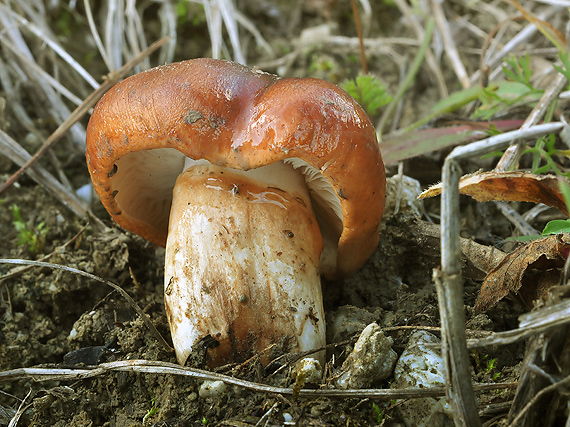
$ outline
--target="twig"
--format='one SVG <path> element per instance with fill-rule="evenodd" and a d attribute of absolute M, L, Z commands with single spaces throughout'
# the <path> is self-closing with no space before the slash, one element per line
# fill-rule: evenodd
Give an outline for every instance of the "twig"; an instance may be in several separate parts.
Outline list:
<path fill-rule="evenodd" d="M 13 381 L 23 379 L 31 379 L 37 382 L 53 380 L 76 380 L 92 378 L 113 371 L 174 375 L 189 377 L 198 380 L 219 381 L 258 392 L 263 392 L 273 394 L 292 395 L 297 392 L 299 396 L 308 397 L 366 398 L 401 399 L 431 397 L 437 397 L 445 395 L 445 390 L 442 386 L 401 389 L 352 389 L 348 390 L 340 389 L 325 389 L 321 390 L 309 389 L 294 390 L 293 388 L 276 387 L 252 382 L 221 374 L 188 367 L 184 367 L 173 363 L 135 359 L 105 363 L 85 368 L 22 368 L 0 372 L 0 382 Z M 515 387 L 517 383 L 495 383 L 491 384 L 474 384 L 474 389 L 478 391 L 496 390 Z"/>
<path fill-rule="evenodd" d="M 360 17 L 356 3 L 356 0 L 351 0 L 351 4 L 358 36 L 359 42 L 360 53 L 361 65 L 363 74 L 368 74 L 368 69 L 367 65 L 365 52 L 363 39 L 362 28 L 360 20 Z"/>
<path fill-rule="evenodd" d="M 443 355 L 446 368 L 446 383 L 453 386 L 449 393 L 456 408 L 455 422 L 460 425 L 481 425 L 477 415 L 473 391 L 470 385 L 463 380 L 470 375 L 465 335 L 462 290 L 459 237 L 459 192 L 458 185 L 461 171 L 457 163 L 460 159 L 479 155 L 503 148 L 515 138 L 524 136 L 528 138 L 558 132 L 564 127 L 564 123 L 549 123 L 499 135 L 461 147 L 456 147 L 447 157 L 444 163 L 442 199 L 442 234 L 441 238 L 442 272 L 435 275 L 441 314 Z"/>
<path fill-rule="evenodd" d="M 463 146 L 456 147 L 449 156 L 457 160 L 464 158 L 479 156 L 486 154 L 495 150 L 500 150 L 505 149 L 514 139 L 529 139 L 536 138 L 553 133 L 558 133 L 567 125 L 562 122 L 550 122 L 552 123 L 541 124 L 530 127 L 526 129 L 519 129 L 497 135 Z"/>
<path fill-rule="evenodd" d="M 447 395 L 450 399 L 454 408 L 454 420 L 457 425 L 462 426 L 476 427 L 481 425 L 477 410 L 475 396 L 470 382 L 464 380 L 471 375 L 466 341 L 465 324 L 465 316 L 463 298 L 463 286 L 461 272 L 461 255 L 459 235 L 459 196 L 458 187 L 461 170 L 457 163 L 449 156 L 445 159 L 442 179 L 444 188 L 451 189 L 442 193 L 441 206 L 442 213 L 441 258 L 441 271 L 434 272 L 434 277 L 439 303 L 442 333 L 442 356 L 444 361 Z"/>
<path fill-rule="evenodd" d="M 541 309 L 526 314 L 521 316 L 519 328 L 502 332 L 492 333 L 489 337 L 467 340 L 467 345 L 469 349 L 510 344 L 526 339 L 530 337 L 570 323 L 570 300 L 563 300 L 563 301 Z"/>

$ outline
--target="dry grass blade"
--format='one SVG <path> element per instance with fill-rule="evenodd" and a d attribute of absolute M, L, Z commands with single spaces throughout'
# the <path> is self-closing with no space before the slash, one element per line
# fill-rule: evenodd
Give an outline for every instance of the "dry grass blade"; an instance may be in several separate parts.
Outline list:
<path fill-rule="evenodd" d="M 30 60 L 28 56 L 18 49 L 11 43 L 5 40 L 1 43 L 9 49 L 12 53 L 18 57 L 26 69 L 31 69 L 31 71 L 35 72 L 39 79 L 46 82 L 55 90 L 76 105 L 80 105 L 83 101 L 75 95 L 56 79 L 54 78 L 44 70 L 34 61 Z"/>
<path fill-rule="evenodd" d="M 205 12 L 208 25 L 208 29 L 212 46 L 212 58 L 221 58 L 224 46 L 222 34 L 223 30 L 223 25 L 225 26 L 233 49 L 233 59 L 237 62 L 245 64 L 246 60 L 240 43 L 236 18 L 235 7 L 232 0 L 221 0 L 218 2 L 210 0 L 201 0 Z"/>
<path fill-rule="evenodd" d="M 442 37 L 445 49 L 445 53 L 451 62 L 456 75 L 463 88 L 469 88 L 471 85 L 466 69 L 461 60 L 453 38 L 452 32 L 447 21 L 444 11 L 439 1 L 432 0 L 431 5 L 439 31 Z"/>
<path fill-rule="evenodd" d="M 89 208 L 71 191 L 64 186 L 51 174 L 39 164 L 30 164 L 28 173 L 32 179 L 49 191 L 69 209 L 80 218 L 84 218 Z M 0 153 L 1 153 L 20 166 L 25 164 L 31 160 L 32 156 L 20 145 L 7 134 L 0 130 Z"/>
<path fill-rule="evenodd" d="M 527 11 L 517 0 L 509 0 L 519 10 L 526 20 L 534 24 L 541 33 L 556 46 L 559 50 L 564 51 L 568 51 L 568 42 L 562 33 L 555 28 L 547 21 L 536 17 L 532 14 Z"/>
<path fill-rule="evenodd" d="M 52 39 L 51 34 L 49 34 L 41 28 L 14 12 L 8 7 L 4 5 L 0 5 L 0 11 L 2 15 L 7 15 L 17 23 L 16 26 L 23 26 L 30 30 L 33 34 L 45 43 L 67 63 L 94 89 L 98 88 L 98 83 L 68 52 Z"/>
<path fill-rule="evenodd" d="M 446 98 L 449 93 L 442 73 L 434 54 L 431 49 L 428 49 L 426 53 L 426 60 L 430 70 L 433 74 L 437 82 L 439 93 L 441 98 Z M 410 6 L 403 0 L 394 0 L 397 6 L 408 21 L 415 33 L 419 41 L 425 40 L 426 35 L 424 29 L 414 13 L 412 13 Z"/>
<path fill-rule="evenodd" d="M 485 66 L 492 70 L 489 74 L 491 78 L 497 75 L 501 72 L 501 64 L 504 58 L 522 44 L 527 43 L 536 33 L 538 31 L 536 25 L 530 24 L 525 27 L 517 34 L 509 39 L 496 54 L 492 55 L 485 64 Z M 557 14 L 561 12 L 561 7 L 549 7 L 538 15 L 539 19 L 547 21 Z M 471 82 L 474 83 L 478 82 L 481 78 L 481 69 L 471 76 Z"/>
<path fill-rule="evenodd" d="M 46 140 L 39 150 L 28 160 L 22 165 L 20 169 L 3 184 L 0 188 L 0 195 L 4 192 L 35 162 L 52 147 L 52 145 L 56 142 L 91 108 L 92 108 L 105 92 L 109 89 L 118 81 L 127 75 L 140 60 L 153 52 L 165 43 L 170 40 L 166 38 L 154 43 L 146 50 L 128 62 L 119 70 L 110 74 L 103 84 L 97 89 L 79 106 L 74 111 Z"/>

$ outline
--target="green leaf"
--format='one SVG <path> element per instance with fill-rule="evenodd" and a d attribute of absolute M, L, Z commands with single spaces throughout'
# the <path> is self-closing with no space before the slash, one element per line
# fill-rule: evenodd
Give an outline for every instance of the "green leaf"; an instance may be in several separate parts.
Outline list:
<path fill-rule="evenodd" d="M 533 75 L 533 71 L 530 65 L 530 56 L 527 54 L 521 57 L 517 57 L 511 54 L 505 61 L 508 67 L 504 66 L 502 68 L 503 72 L 507 78 L 515 82 L 522 84 L 528 88 L 534 90 L 534 88 L 530 81 Z"/>
<path fill-rule="evenodd" d="M 450 113 L 462 107 L 479 98 L 481 88 L 474 86 L 473 87 L 452 93 L 447 97 L 437 102 L 434 106 L 430 108 L 430 113 L 425 117 L 411 124 L 401 131 L 403 133 L 409 132 L 422 126 L 439 116 L 446 113 Z"/>
<path fill-rule="evenodd" d="M 562 233 L 566 233 L 570 232 L 570 219 L 565 220 L 553 220 L 547 223 L 545 227 L 542 232 L 543 237 L 544 236 Z"/>
<path fill-rule="evenodd" d="M 386 85 L 378 77 L 367 74 L 359 74 L 355 80 L 345 80 L 340 86 L 359 102 L 366 111 L 368 115 L 373 116 L 377 114 L 380 108 L 391 102 L 392 98 L 390 94 L 388 93 Z"/>
<path fill-rule="evenodd" d="M 570 56 L 569 52 L 560 52 L 559 51 L 558 56 L 562 64 L 562 66 L 554 65 L 553 66 L 556 70 L 565 76 L 568 81 L 570 81 Z"/>
<path fill-rule="evenodd" d="M 488 120 L 500 112 L 504 111 L 506 107 L 520 103 L 532 103 L 538 100 L 542 94 L 542 90 L 537 90 L 520 82 L 514 81 L 505 81 L 498 81 L 496 85 L 484 88 L 479 91 L 479 99 L 481 106 L 472 114 L 471 118 L 474 119 Z"/>

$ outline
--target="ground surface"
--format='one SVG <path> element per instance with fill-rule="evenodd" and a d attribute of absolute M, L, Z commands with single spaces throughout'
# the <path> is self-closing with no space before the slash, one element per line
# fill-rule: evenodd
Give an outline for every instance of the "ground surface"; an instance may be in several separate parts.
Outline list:
<path fill-rule="evenodd" d="M 2 383 L 0 401 L 5 408 L 16 408 L 30 391 L 23 405 L 29 405 L 18 425 L 53 426 L 135 426 L 254 425 L 274 406 L 264 425 L 282 425 L 287 412 L 298 425 L 332 425 L 363 426 L 380 424 L 379 413 L 383 414 L 386 426 L 401 423 L 393 410 L 394 402 L 367 398 L 291 398 L 234 387 L 220 397 L 202 398 L 198 395 L 200 382 L 171 375 L 110 373 L 86 380 L 36 383 L 27 379 Z M 0 371 L 40 365 L 62 365 L 66 354 L 79 349 L 88 349 L 82 354 L 72 354 L 78 362 L 88 364 L 133 359 L 155 360 L 175 363 L 175 357 L 158 343 L 123 297 L 104 284 L 71 273 L 45 268 L 29 268 L 0 283 Z M 80 269 L 116 283 L 125 289 L 152 319 L 159 331 L 170 340 L 163 304 L 163 252 L 147 242 L 114 226 L 100 205 L 93 205 L 94 213 L 110 228 L 104 232 L 72 214 L 56 199 L 25 176 L 0 198 L 0 258 L 39 259 L 49 254 L 47 261 Z M 440 314 L 431 272 L 440 264 L 436 249 L 425 247 L 408 229 L 420 219 L 409 212 L 393 214 L 390 208 L 385 216 L 380 244 L 366 265 L 352 277 L 342 282 L 325 283 L 325 309 L 329 315 L 345 305 L 355 306 L 381 326 L 392 329 L 387 333 L 394 341 L 393 349 L 400 355 L 412 331 L 399 326 L 438 327 Z M 317 25 L 328 25 L 332 33 L 354 38 L 356 31 L 348 2 L 314 1 L 281 10 L 270 2 L 256 1 L 243 10 L 280 54 L 292 51 L 302 30 Z M 319 43 L 302 48 L 287 71 L 288 75 L 321 77 L 336 83 L 356 75 L 360 67 L 357 46 L 324 49 Z M 481 244 L 492 245 L 510 234 L 511 226 L 491 205 L 480 205 L 464 199 L 462 207 L 463 237 L 475 237 Z M 516 377 L 516 365 L 521 362 L 524 346 L 516 344 L 498 349 L 487 349 L 472 354 L 473 377 L 477 382 L 508 381 Z M 480 282 L 466 280 L 465 299 L 469 330 L 502 330 L 517 327 L 517 316 L 526 309 L 510 301 L 501 302 L 488 313 L 476 315 L 472 309 Z M 440 97 L 428 72 L 423 70 L 416 79 L 402 112 L 402 126 L 422 117 Z M 375 1 L 370 37 L 416 37 L 404 24 L 397 7 Z M 89 181 L 81 150 L 64 141 L 55 151 L 75 188 Z M 436 153 L 406 162 L 405 173 L 419 180 L 423 188 L 439 179 L 443 153 Z M 196 30 L 189 24 L 183 26 L 179 38 L 193 40 L 188 48 L 177 50 L 178 59 L 210 55 L 206 47 L 207 32 L 204 23 Z M 253 361 L 236 374 L 247 380 L 281 386 L 293 385 L 287 369 L 272 377 Z M 400 79 L 399 70 L 386 53 L 369 53 L 369 67 L 395 89 Z M 498 22 L 456 3 L 450 10 L 451 16 L 466 17 L 489 32 Z M 475 51 L 483 45 L 480 39 L 458 37 L 457 43 L 464 47 L 464 62 L 473 73 L 479 64 Z M 19 239 L 13 206 L 19 209 L 24 226 L 40 241 L 32 250 Z M 327 353 L 327 384 L 345 358 L 350 346 Z M 480 403 L 497 403 L 508 400 L 511 392 L 504 391 L 480 396 Z M 6 180 L 17 168 L 0 155 L 0 182 Z M 404 44 L 393 47 L 400 57 L 411 59 L 416 48 Z M 250 65 L 271 64 L 271 60 L 252 48 Z M 7 129 L 15 137 L 23 141 L 26 132 L 14 122 Z M 451 90 L 459 89 L 448 66 L 441 65 Z M 426 210 L 437 219 L 438 200 L 427 203 Z M 489 164 L 475 162 L 464 165 L 468 172 Z M 84 24 L 83 18 L 72 21 L 74 32 Z M 0 265 L 3 275 L 13 271 L 13 266 Z M 390 387 L 390 378 L 373 386 Z M 67 40 L 71 54 L 79 48 Z M 53 128 L 48 122 L 43 132 L 47 136 Z M 278 67 L 266 66 L 267 71 L 276 72 Z M 53 11 L 55 19 L 62 14 L 61 10 Z M 394 166 L 387 168 L 392 175 L 396 170 Z M 491 366 L 486 362 L 496 358 L 496 363 Z M 7 112 L 7 123 L 14 120 Z M 42 161 L 50 169 L 49 160 Z"/>

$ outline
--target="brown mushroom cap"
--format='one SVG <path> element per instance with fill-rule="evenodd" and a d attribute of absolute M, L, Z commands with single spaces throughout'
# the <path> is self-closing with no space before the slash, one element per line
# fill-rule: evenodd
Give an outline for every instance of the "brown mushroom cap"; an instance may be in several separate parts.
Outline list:
<path fill-rule="evenodd" d="M 165 245 L 168 229 L 168 219 L 174 182 L 182 170 L 185 156 L 196 160 L 205 159 L 216 165 L 244 170 L 248 170 L 290 158 L 300 159 L 323 174 L 338 196 L 342 210 L 342 230 L 338 238 L 337 270 L 327 275 L 346 275 L 358 269 L 370 255 L 378 243 L 385 193 L 385 174 L 374 127 L 361 107 L 343 90 L 328 82 L 309 78 L 280 78 L 231 62 L 209 59 L 195 59 L 154 68 L 127 78 L 108 91 L 95 107 L 87 129 L 87 160 L 94 187 L 103 204 L 117 223 L 123 227 L 161 246 Z"/>

